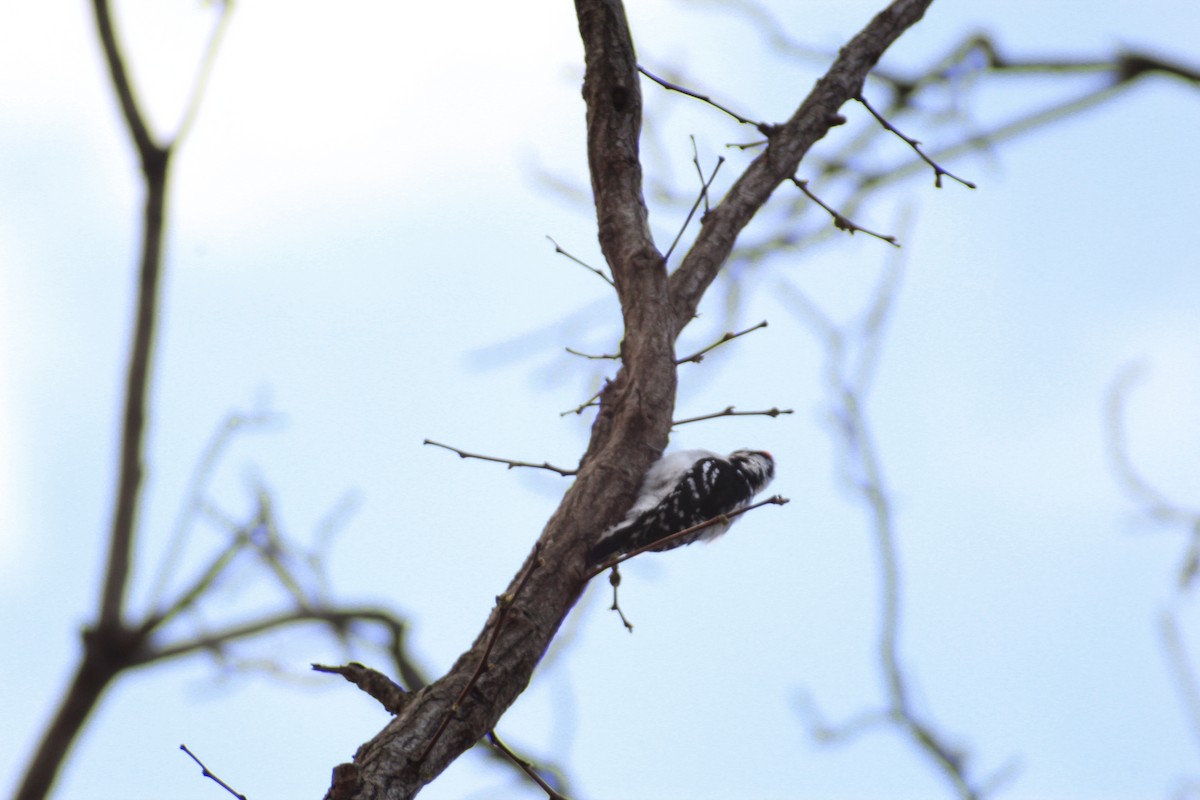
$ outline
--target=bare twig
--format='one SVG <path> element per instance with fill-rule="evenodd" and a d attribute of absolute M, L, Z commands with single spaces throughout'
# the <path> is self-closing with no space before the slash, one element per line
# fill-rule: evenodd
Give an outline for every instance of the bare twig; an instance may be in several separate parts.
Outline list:
<path fill-rule="evenodd" d="M 494 747 L 520 769 L 545 792 L 551 800 L 570 800 L 567 797 L 548 784 L 538 773 L 529 761 L 516 755 L 498 736 L 493 729 L 486 734 L 487 739 Z"/>
<path fill-rule="evenodd" d="M 871 106 L 861 93 L 855 99 L 863 105 L 879 123 L 883 127 L 907 143 L 935 172 L 935 188 L 942 188 L 941 178 L 944 174 L 970 189 L 976 189 L 976 184 L 961 178 L 943 168 L 923 152 L 919 141 L 905 135 L 889 122 Z"/>
<path fill-rule="evenodd" d="M 731 117 L 742 124 L 751 125 L 768 137 L 772 134 L 776 127 L 763 122 L 757 122 L 741 115 L 718 103 L 707 96 L 693 91 L 659 77 L 639 65 L 637 69 L 641 74 L 668 90 L 677 92 L 701 101 L 708 104 Z"/>
<path fill-rule="evenodd" d="M 145 183 L 134 320 L 128 350 L 115 489 L 106 560 L 96 622 L 84 635 L 85 651 L 56 712 L 47 725 L 21 779 L 15 797 L 19 800 L 32 800 L 47 796 L 73 743 L 108 686 L 145 642 L 126 626 L 126 597 L 131 578 L 133 552 L 145 465 L 145 441 L 162 269 L 169 167 L 174 150 L 156 141 L 140 108 L 117 36 L 108 0 L 92 0 L 96 30 L 120 108 L 135 148 Z"/>
<path fill-rule="evenodd" d="M 707 353 L 725 343 L 759 329 L 768 327 L 768 322 L 764 320 L 756 325 L 741 331 L 735 332 L 727 332 L 719 339 L 715 342 L 688 356 L 676 360 L 676 365 L 691 362 L 697 363 L 701 362 Z"/>
<path fill-rule="evenodd" d="M 798 315 L 809 324 L 826 349 L 826 381 L 834 430 L 839 437 L 845 484 L 858 495 L 867 512 L 879 562 L 880 614 L 877 648 L 880 672 L 886 693 L 886 708 L 859 713 L 848 727 L 839 730 L 823 726 L 813 734 L 827 741 L 856 733 L 883 721 L 901 731 L 945 776 L 962 800 L 978 800 L 983 792 L 969 777 L 965 755 L 917 711 L 911 699 L 911 682 L 901 660 L 899 638 L 902 599 L 901 578 L 893 514 L 883 472 L 864 409 L 869 367 L 874 366 L 884 319 L 895 296 L 897 267 L 883 271 L 870 303 L 870 311 L 855 331 L 841 331 L 805 297 L 797 292 L 795 298 Z M 858 363 L 851 352 L 852 336 L 862 339 Z"/>
<path fill-rule="evenodd" d="M 608 383 L 607 380 L 604 385 L 585 401 L 578 406 L 563 412 L 560 412 L 560 416 L 567 416 L 571 414 L 581 415 L 585 409 L 598 405 L 597 401 L 607 387 Z"/>
<path fill-rule="evenodd" d="M 669 261 L 671 255 L 686 230 L 702 201 L 707 204 L 708 198 L 708 190 L 725 160 L 722 155 L 717 161 L 712 172 L 706 180 L 702 179 L 701 189 L 671 245 L 664 256 L 664 262 Z M 699 165 L 697 160 L 697 168 L 699 171 Z"/>
<path fill-rule="evenodd" d="M 496 607 L 497 618 L 490 637 L 474 671 L 466 682 L 439 725 L 417 758 L 418 763 L 423 762 L 442 735 L 451 720 L 457 713 L 467 695 L 483 673 L 488 669 L 490 656 L 495 644 L 507 621 L 510 611 L 527 583 L 529 578 L 544 563 L 539 555 L 540 542 L 534 548 L 528 567 L 512 593 L 497 596 Z"/>
<path fill-rule="evenodd" d="M 706 190 L 711 183 L 711 179 L 706 181 L 699 159 L 698 147 L 696 143 L 695 135 L 689 135 L 693 151 L 693 157 L 692 162 L 696 170 L 698 178 L 702 188 L 706 214 L 710 209 L 709 198 Z"/>
<path fill-rule="evenodd" d="M 561 248 L 557 242 L 547 234 L 546 238 L 554 245 L 556 253 L 564 256 L 575 263 L 596 274 L 611 286 L 615 287 L 613 280 L 603 271 L 590 265 Z"/>
<path fill-rule="evenodd" d="M 227 791 L 227 792 L 240 800 L 247 800 L 246 796 L 238 792 L 216 775 L 210 771 L 202 761 L 182 743 L 179 748 L 188 755 L 195 763 L 201 767 L 203 776 L 212 780 Z"/>
<path fill-rule="evenodd" d="M 565 347 L 566 352 L 591 360 L 620 360 L 620 354 L 603 354 L 597 355 L 584 353 L 573 349 L 569 347 Z"/>
<path fill-rule="evenodd" d="M 793 409 L 783 409 L 775 408 L 759 411 L 736 411 L 734 406 L 729 406 L 722 411 L 676 421 L 671 424 L 677 426 L 716 418 L 736 416 L 763 416 L 776 417 L 780 415 L 794 413 Z"/>
<path fill-rule="evenodd" d="M 181 613 L 190 609 L 215 585 L 223 572 L 228 568 L 235 558 L 249 546 L 249 538 L 245 536 L 236 536 L 228 546 L 221 549 L 188 587 L 181 591 L 177 597 L 165 608 L 155 612 L 144 622 L 141 629 L 143 633 L 149 633 L 175 618 Z"/>
<path fill-rule="evenodd" d="M 233 442 L 235 435 L 248 428 L 264 426 L 276 420 L 276 415 L 266 413 L 246 414 L 234 412 L 227 415 L 210 438 L 194 468 L 188 483 L 187 498 L 182 504 L 167 545 L 166 553 L 160 564 L 150 597 L 151 606 L 161 605 L 168 583 L 175 572 L 190 528 L 196 516 L 204 507 L 204 498 L 216 468 L 225 452 Z"/>
<path fill-rule="evenodd" d="M 629 633 L 633 633 L 634 627 L 624 613 L 619 604 L 618 592 L 621 581 L 621 577 L 618 566 L 614 564 L 609 575 L 609 582 L 612 589 L 612 603 L 609 610 L 615 611 L 618 615 L 623 625 Z"/>
<path fill-rule="evenodd" d="M 832 216 L 834 226 L 853 235 L 857 230 L 897 247 L 901 247 L 895 236 L 881 234 L 862 227 L 840 213 L 825 203 L 808 188 L 808 181 L 799 179 L 793 176 L 791 180 L 805 195 Z"/>
<path fill-rule="evenodd" d="M 554 466 L 546 462 L 539 464 L 470 453 L 426 438 L 422 444 L 430 445 L 449 450 L 457 454 L 464 459 L 474 459 L 506 464 L 509 469 L 520 467 L 542 469 L 558 473 L 563 476 L 574 476 L 578 470 L 570 470 Z"/>
<path fill-rule="evenodd" d="M 204 54 L 198 67 L 184 113 L 170 146 L 178 146 L 191 129 L 215 61 L 217 52 L 231 16 L 233 0 L 217 0 L 216 5 L 219 5 L 218 18 L 208 40 Z"/>
<path fill-rule="evenodd" d="M 642 553 L 659 548 L 666 544 L 717 524 L 727 523 L 732 519 L 760 507 L 771 504 L 776 505 L 784 505 L 791 501 L 778 494 L 766 499 L 752 504 L 740 509 L 718 516 L 649 543 L 626 553 L 612 557 L 603 563 L 589 570 L 586 574 L 587 580 Z"/>
<path fill-rule="evenodd" d="M 508 594 L 528 579 L 536 612 L 506 626 L 495 648 L 504 654 L 494 668 L 476 677 L 478 655 L 496 636 L 497 613 L 490 614 L 471 646 L 443 676 L 415 696 L 402 713 L 356 752 L 363 798 L 411 796 L 493 728 L 525 687 L 566 615 L 578 600 L 585 568 L 582 557 L 596 524 L 616 517 L 636 489 L 636 482 L 668 442 L 677 381 L 673 344 L 724 265 L 738 235 L 832 124 L 839 108 L 861 90 L 862 82 L 887 48 L 922 16 L 932 0 L 894 0 L 845 45 L 836 59 L 805 100 L 710 213 L 683 261 L 669 276 L 651 234 L 638 146 L 642 124 L 642 100 L 632 40 L 621 0 L 576 0 L 575 6 L 584 48 L 587 151 L 599 242 L 617 287 L 624 324 L 622 365 L 593 425 L 579 474 L 543 530 L 538 542 L 556 567 L 528 575 L 528 563 L 514 575 Z M 449 725 L 451 700 L 473 679 L 479 684 Z M 440 743 L 426 752 L 424 736 L 412 734 L 445 725 Z"/>

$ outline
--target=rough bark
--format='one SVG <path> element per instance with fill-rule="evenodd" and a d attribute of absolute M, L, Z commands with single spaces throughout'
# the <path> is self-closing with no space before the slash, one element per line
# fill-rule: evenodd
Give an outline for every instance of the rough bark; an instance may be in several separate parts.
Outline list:
<path fill-rule="evenodd" d="M 667 443 L 675 400 L 674 340 L 687 324 L 743 228 L 781 182 L 790 177 L 809 148 L 838 122 L 837 108 L 858 94 L 865 78 L 885 49 L 921 17 L 932 0 L 896 0 L 842 50 L 837 60 L 789 121 L 772 132 L 769 144 L 706 219 L 698 239 L 676 273 L 670 277 L 649 232 L 639 157 L 641 95 L 632 40 L 620 0 L 575 0 L 587 60 L 583 93 L 587 108 L 588 156 L 602 250 L 614 277 L 625 324 L 621 370 L 606 390 L 576 479 L 506 592 L 510 608 L 504 613 L 498 603 L 474 643 L 444 676 L 415 694 L 400 715 L 357 751 L 353 765 L 340 765 L 327 798 L 409 799 L 491 729 L 529 682 L 531 674 L 584 587 L 585 554 L 599 530 L 626 510 L 641 476 Z M 460 705 L 455 701 L 470 686 Z"/>

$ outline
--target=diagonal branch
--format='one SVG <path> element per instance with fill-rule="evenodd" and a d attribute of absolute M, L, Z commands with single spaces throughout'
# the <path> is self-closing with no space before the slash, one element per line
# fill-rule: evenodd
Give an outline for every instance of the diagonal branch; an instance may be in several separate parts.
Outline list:
<path fill-rule="evenodd" d="M 833 223 L 836 228 L 847 232 L 853 235 L 856 231 L 860 231 L 868 235 L 879 239 L 896 247 L 901 247 L 894 235 L 885 235 L 862 227 L 827 204 L 808 188 L 808 181 L 799 179 L 794 176 L 790 179 L 798 189 L 804 194 L 833 217 Z"/>
<path fill-rule="evenodd" d="M 791 177 L 810 148 L 843 120 L 837 110 L 846 102 L 857 97 L 868 74 L 885 51 L 903 32 L 920 20 L 932 0 L 896 0 L 881 12 L 839 52 L 838 57 L 789 120 L 773 132 L 765 148 L 735 183 L 721 203 L 710 212 L 691 250 L 670 279 L 671 300 L 674 310 L 676 335 L 690 322 L 702 297 L 729 255 L 738 235 L 781 183 Z"/>
<path fill-rule="evenodd" d="M 973 189 L 977 188 L 975 184 L 952 173 L 942 167 L 925 153 L 920 147 L 921 142 L 904 134 L 893 125 L 884 117 L 867 101 L 863 95 L 859 94 L 855 99 L 871 114 L 884 129 L 892 133 L 903 141 L 928 165 L 935 171 L 935 188 L 942 188 L 942 175 L 947 176 L 968 188 Z"/>
<path fill-rule="evenodd" d="M 562 255 L 573 262 L 597 275 L 611 286 L 614 286 L 612 279 L 605 273 L 601 270 L 593 267 L 564 249 L 551 237 L 548 234 L 546 237 L 554 246 L 556 254 Z"/>
<path fill-rule="evenodd" d="M 666 80 L 651 73 L 643 67 L 637 66 L 640 73 L 669 91 L 674 91 L 704 102 L 731 117 L 741 124 L 752 125 L 765 135 L 770 135 L 771 128 L 768 124 L 751 120 L 714 101 L 711 97 L 696 92 Z"/>
<path fill-rule="evenodd" d="M 426 438 L 422 444 L 434 446 L 448 450 L 457 454 L 463 459 L 474 459 L 505 464 L 511 469 L 519 467 L 542 469 L 555 472 L 564 477 L 575 475 L 578 470 L 570 470 L 554 466 L 546 462 L 539 464 L 477 454 L 464 451 Z"/>
<path fill-rule="evenodd" d="M 193 125 L 216 59 L 217 52 L 231 18 L 233 0 L 216 0 L 219 6 L 217 20 L 211 32 L 203 55 L 195 75 L 183 116 L 171 143 L 171 147 L 177 147 L 190 131 Z"/>
<path fill-rule="evenodd" d="M 706 354 L 725 343 L 750 333 L 759 329 L 768 327 L 768 322 L 765 320 L 755 325 L 738 332 L 727 331 L 722 337 L 715 342 L 688 356 L 676 359 L 676 364 L 679 365 L 691 362 L 700 363 Z"/>
<path fill-rule="evenodd" d="M 202 776 L 212 780 L 224 789 L 231 795 L 241 800 L 247 800 L 246 796 L 238 792 L 213 772 L 185 745 L 181 744 L 180 749 L 194 761 L 202 770 Z"/>
<path fill-rule="evenodd" d="M 897 0 L 847 45 L 827 76 L 716 208 L 711 210 L 691 251 L 669 282 L 664 260 L 651 239 L 638 150 L 642 109 L 635 51 L 620 0 L 575 0 L 585 57 L 584 97 L 587 113 L 587 154 L 600 243 L 618 294 L 624 325 L 621 370 L 599 395 L 599 407 L 577 476 L 505 593 L 513 598 L 502 626 L 494 612 L 447 673 L 416 693 L 401 713 L 356 752 L 353 764 L 335 767 L 336 784 L 327 796 L 330 800 L 409 799 L 486 734 L 524 689 L 558 629 L 586 586 L 586 554 L 598 531 L 619 518 L 629 506 L 642 476 L 667 443 L 677 390 L 673 344 L 730 251 L 736 237 L 778 184 L 794 173 L 801 157 L 835 123 L 837 107 L 857 94 L 866 75 L 889 44 L 919 19 L 931 0 Z M 530 571 L 536 557 L 556 568 Z M 491 653 L 486 670 L 478 672 L 484 652 Z M 458 702 L 463 685 L 472 690 Z"/>
<path fill-rule="evenodd" d="M 789 415 L 794 413 L 794 409 L 780 409 L 774 406 L 770 409 L 758 411 L 736 411 L 734 406 L 729 406 L 721 411 L 675 421 L 672 426 L 676 426 L 724 417 L 741 416 L 768 416 L 773 418 L 782 415 Z"/>

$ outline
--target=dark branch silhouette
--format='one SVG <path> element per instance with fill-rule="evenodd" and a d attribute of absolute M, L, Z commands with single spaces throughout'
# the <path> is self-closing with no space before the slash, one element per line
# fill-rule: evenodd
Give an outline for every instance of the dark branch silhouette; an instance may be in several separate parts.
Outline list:
<path fill-rule="evenodd" d="M 551 471 L 563 476 L 571 476 L 576 474 L 578 470 L 570 470 L 554 466 L 546 462 L 539 464 L 477 454 L 464 451 L 457 448 L 427 439 L 422 444 L 439 447 L 455 453 L 464 459 L 474 459 L 505 464 L 511 469 L 518 467 L 540 469 Z"/>
<path fill-rule="evenodd" d="M 546 237 L 554 246 L 556 254 L 562 255 L 582 267 L 596 274 L 611 286 L 614 286 L 612 279 L 606 273 L 599 269 L 593 267 L 565 250 L 551 237 L 547 235 Z"/>
<path fill-rule="evenodd" d="M 881 234 L 862 227 L 837 211 L 825 203 L 808 188 L 808 181 L 793 177 L 792 181 L 807 197 L 818 205 L 833 217 L 833 223 L 836 228 L 847 232 L 853 235 L 856 231 L 860 231 L 868 235 L 879 239 L 896 247 L 901 246 L 894 236 Z"/>
<path fill-rule="evenodd" d="M 688 356 L 680 358 L 676 360 L 676 365 L 687 363 L 700 363 L 703 359 L 705 355 L 718 347 L 728 342 L 757 330 L 768 327 L 768 322 L 764 320 L 756 325 L 738 332 L 727 332 L 719 339 L 715 342 Z"/>
<path fill-rule="evenodd" d="M 783 415 L 788 415 L 795 412 L 791 409 L 783 409 L 775 408 L 759 411 L 736 411 L 734 406 L 728 406 L 722 411 L 675 421 L 671 425 L 676 426 L 724 417 L 747 416 L 766 416 L 774 418 Z"/>
<path fill-rule="evenodd" d="M 185 745 L 181 744 L 180 749 L 194 761 L 202 770 L 202 776 L 211 779 L 220 786 L 227 792 L 240 800 L 247 800 L 246 796 L 240 793 L 235 790 L 218 776 L 209 770 L 207 766 Z"/>
<path fill-rule="evenodd" d="M 354 763 L 359 779 L 345 780 L 349 766 L 338 772 L 357 798 L 410 797 L 488 732 L 521 691 L 586 582 L 585 557 L 597 530 L 619 518 L 629 506 L 643 474 L 664 449 L 672 423 L 676 386 L 674 341 L 695 315 L 698 304 L 730 254 L 739 234 L 782 182 L 789 179 L 808 150 L 841 120 L 837 109 L 860 93 L 864 80 L 885 50 L 923 15 L 929 0 L 896 0 L 853 37 L 790 119 L 773 131 L 768 144 L 709 213 L 690 249 L 670 277 L 650 235 L 638 149 L 642 118 L 639 79 L 632 40 L 621 4 L 616 0 L 577 0 L 576 7 L 585 54 L 584 100 L 587 108 L 588 158 L 600 243 L 620 300 L 625 329 L 620 371 L 596 396 L 599 408 L 577 476 L 505 595 L 514 597 L 503 625 L 493 612 L 474 641 L 448 672 L 417 695 L 393 721 L 357 751 Z M 479 673 L 483 652 L 505 653 Z M 555 570 L 530 570 L 533 557 L 555 564 Z M 476 689 L 459 702 L 462 687 L 468 683 Z M 525 591 L 513 592 L 518 581 Z"/>

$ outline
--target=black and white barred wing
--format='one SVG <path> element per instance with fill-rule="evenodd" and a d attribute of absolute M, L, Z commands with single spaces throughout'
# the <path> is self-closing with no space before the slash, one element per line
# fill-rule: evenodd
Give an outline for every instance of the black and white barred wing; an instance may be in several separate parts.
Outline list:
<path fill-rule="evenodd" d="M 760 451 L 738 451 L 726 458 L 704 451 L 684 451 L 693 455 L 682 465 L 677 461 L 656 472 L 660 465 L 681 454 L 674 454 L 663 459 L 648 474 L 638 501 L 623 521 L 605 533 L 590 554 L 590 563 L 597 564 L 618 553 L 630 552 L 716 517 L 736 511 L 748 506 L 755 494 L 767 485 L 773 477 L 774 467 L 770 454 Z M 718 523 L 650 549 L 664 551 L 696 541 L 711 539 L 725 532 L 731 523 Z M 669 491 L 662 493 L 658 484 L 669 475 L 673 478 Z M 702 455 L 692 460 L 697 452 Z"/>

